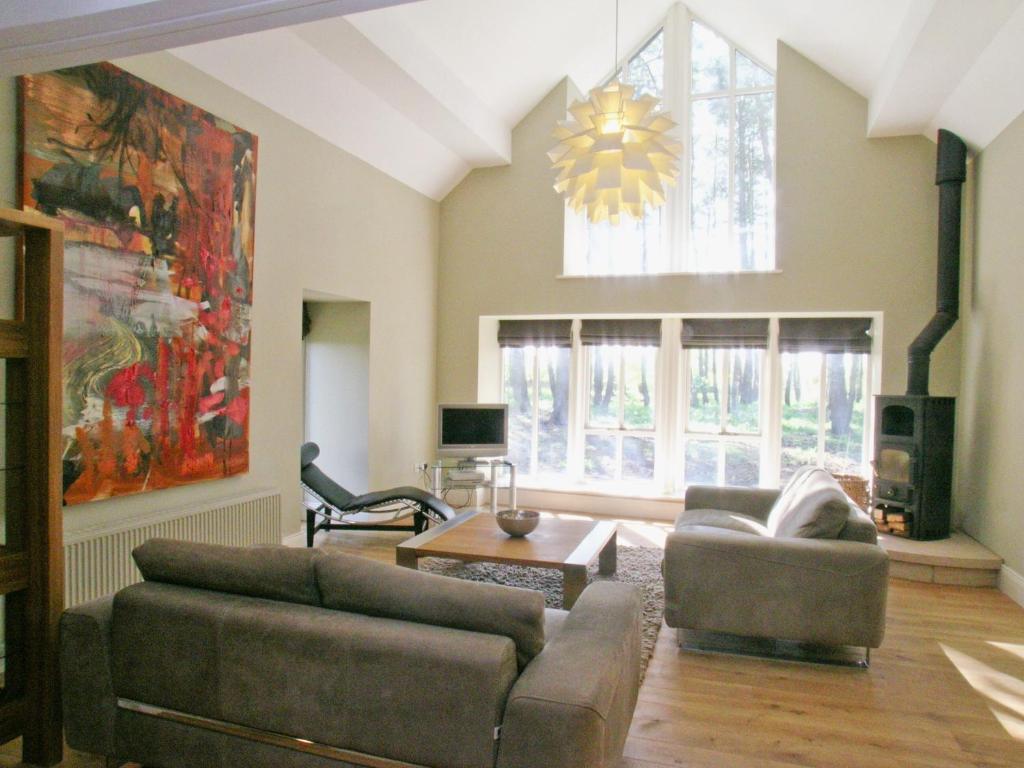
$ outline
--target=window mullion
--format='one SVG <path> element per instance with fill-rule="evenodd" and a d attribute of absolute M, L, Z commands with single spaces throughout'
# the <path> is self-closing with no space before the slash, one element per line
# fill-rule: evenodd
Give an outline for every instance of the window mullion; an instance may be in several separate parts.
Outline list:
<path fill-rule="evenodd" d="M 719 435 L 727 433 L 728 413 L 728 406 L 727 402 L 728 394 L 728 385 L 730 374 L 729 367 L 731 363 L 730 357 L 725 350 L 719 349 L 714 352 L 718 359 L 717 371 L 718 375 L 719 399 Z"/>
<path fill-rule="evenodd" d="M 586 416 L 588 398 L 590 370 L 587 349 L 580 343 L 578 329 L 580 321 L 574 319 L 573 324 L 570 364 L 570 377 L 568 439 L 568 471 L 569 479 L 577 482 L 583 480 Z"/>
<path fill-rule="evenodd" d="M 683 3 L 675 3 L 670 11 L 666 25 L 665 105 L 671 112 L 677 124 L 677 137 L 684 148 L 679 159 L 680 171 L 679 182 L 669 194 L 668 203 L 668 245 L 670 257 L 670 268 L 676 271 L 685 271 L 693 267 L 689 252 L 689 232 L 692 158 L 691 153 L 692 142 L 690 133 L 691 33 L 691 15 Z"/>
<path fill-rule="evenodd" d="M 781 479 L 781 454 L 783 395 L 781 352 L 778 347 L 778 318 L 771 318 L 769 328 L 769 341 L 762 372 L 764 402 L 762 406 L 762 459 L 761 484 L 766 487 L 777 486 Z"/>
<path fill-rule="evenodd" d="M 531 462 L 532 475 L 539 476 L 539 412 L 540 382 L 540 347 L 534 347 L 532 407 Z"/>
<path fill-rule="evenodd" d="M 684 489 L 688 482 L 686 474 L 686 455 L 689 438 L 689 417 L 691 397 L 692 361 L 692 350 L 681 349 L 682 361 L 681 372 L 682 382 L 677 387 L 677 392 L 681 386 L 681 398 L 679 404 L 679 414 L 676 422 L 680 431 L 677 456 L 678 466 L 682 467 L 682 485 Z M 679 482 L 679 477 L 675 476 L 675 481 Z"/>
<path fill-rule="evenodd" d="M 826 375 L 827 371 L 826 362 L 826 353 L 820 353 L 819 393 L 818 424 L 817 466 L 824 467 L 826 425 L 825 424 L 827 399 L 827 386 Z"/>
<path fill-rule="evenodd" d="M 730 59 L 730 87 L 728 99 L 729 105 L 729 168 L 728 191 L 728 232 L 727 261 L 733 261 L 732 269 L 738 272 L 741 267 L 738 257 L 738 250 L 735 246 L 736 240 L 736 191 L 735 187 L 736 169 L 736 144 L 738 113 L 736 91 L 736 50 L 734 46 L 730 45 L 729 55 Z"/>

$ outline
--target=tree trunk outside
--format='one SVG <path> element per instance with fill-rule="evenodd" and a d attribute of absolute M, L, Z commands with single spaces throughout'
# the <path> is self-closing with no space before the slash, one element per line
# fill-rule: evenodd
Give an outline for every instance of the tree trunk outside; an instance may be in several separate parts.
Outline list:
<path fill-rule="evenodd" d="M 519 349 L 514 349 L 509 356 L 510 377 L 517 408 L 519 414 L 524 415 L 532 414 L 532 406 L 528 382 L 527 383 L 524 361 L 526 354 L 525 350 Z"/>
<path fill-rule="evenodd" d="M 834 436 L 845 436 L 849 434 L 852 415 L 853 400 L 846 378 L 846 368 L 843 354 L 829 354 L 827 358 L 828 398 L 828 413 L 831 424 L 831 431 Z"/>
<path fill-rule="evenodd" d="M 558 364 L 552 365 L 549 361 L 548 368 L 548 377 L 552 398 L 552 405 L 551 424 L 559 426 L 567 426 L 569 367 L 569 353 L 565 350 L 558 350 L 553 354 Z"/>

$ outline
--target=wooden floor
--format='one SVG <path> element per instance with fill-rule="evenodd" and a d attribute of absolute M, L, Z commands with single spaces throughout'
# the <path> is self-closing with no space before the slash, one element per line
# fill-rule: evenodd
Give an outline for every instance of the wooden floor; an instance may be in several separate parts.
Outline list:
<path fill-rule="evenodd" d="M 836 768 L 943 768 L 957 766 L 1020 768 L 1024 765 L 1024 610 L 996 590 L 893 581 L 890 590 L 887 633 L 883 647 L 875 651 L 868 671 L 732 656 L 692 653 L 677 649 L 674 630 L 663 628 L 639 698 L 622 768 L 658 768 L 666 765 L 699 768 L 789 768 L 800 765 Z M 409 534 L 354 532 L 346 534 L 331 533 L 326 544 L 393 563 L 395 544 Z M 666 527 L 621 520 L 620 544 L 660 545 Z M 82 756 L 70 755 L 62 766 L 76 768 L 102 765 Z M 0 766 L 17 766 L 11 744 L 0 755 Z"/>

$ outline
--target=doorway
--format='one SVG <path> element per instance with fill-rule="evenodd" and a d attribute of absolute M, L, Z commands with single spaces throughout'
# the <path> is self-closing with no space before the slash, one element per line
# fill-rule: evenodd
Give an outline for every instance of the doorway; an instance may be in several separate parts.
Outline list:
<path fill-rule="evenodd" d="M 370 304 L 366 302 L 315 299 L 303 301 L 309 329 L 303 339 L 304 371 L 304 440 L 318 443 L 321 450 L 317 463 L 321 470 L 345 488 L 356 494 L 367 492 L 369 483 L 368 434 L 369 430 L 369 376 Z"/>

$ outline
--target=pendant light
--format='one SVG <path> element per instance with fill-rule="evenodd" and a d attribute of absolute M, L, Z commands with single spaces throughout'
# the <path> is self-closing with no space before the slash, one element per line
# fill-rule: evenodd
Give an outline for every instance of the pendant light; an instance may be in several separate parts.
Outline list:
<path fill-rule="evenodd" d="M 608 220 L 617 225 L 623 212 L 638 220 L 643 218 L 645 206 L 653 208 L 663 204 L 666 198 L 665 185 L 673 184 L 679 172 L 677 162 L 682 146 L 667 134 L 676 125 L 665 112 L 658 111 L 659 101 L 651 95 L 635 96 L 636 88 L 619 80 L 618 41 L 618 0 L 616 0 L 614 70 L 617 76 L 607 85 L 592 89 L 587 100 L 574 102 L 569 109 L 571 117 L 558 123 L 553 135 L 560 143 L 547 153 L 557 174 L 554 186 L 575 212 L 585 211 L 589 220 L 595 223 Z"/>

